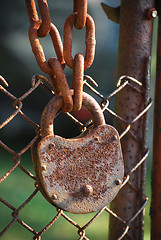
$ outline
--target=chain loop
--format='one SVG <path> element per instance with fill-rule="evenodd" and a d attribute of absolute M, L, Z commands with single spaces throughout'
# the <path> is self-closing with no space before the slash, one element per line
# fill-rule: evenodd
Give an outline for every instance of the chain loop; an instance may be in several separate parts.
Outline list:
<path fill-rule="evenodd" d="M 72 57 L 72 44 L 73 30 L 73 26 L 76 21 L 78 14 L 79 13 L 72 13 L 67 19 L 64 26 L 64 33 L 63 50 L 64 58 L 66 63 L 69 67 L 73 69 L 74 67 L 74 61 Z M 85 42 L 86 46 L 86 54 L 84 64 L 84 70 L 90 67 L 93 62 L 95 53 L 95 46 L 96 42 L 95 37 L 95 25 L 92 17 L 88 14 L 87 13 L 86 22 L 86 38 Z"/>
<path fill-rule="evenodd" d="M 74 25 L 76 29 L 83 29 L 86 23 L 87 11 L 87 7 L 88 1 L 86 0 L 74 0 L 74 3 L 73 12 L 77 12 L 78 14 L 76 21 L 76 23 Z"/>
<path fill-rule="evenodd" d="M 44 73 L 48 74 L 53 87 L 55 94 L 63 95 L 64 105 L 62 109 L 65 112 L 69 112 L 73 109 L 77 111 L 81 109 L 82 103 L 83 82 L 84 70 L 90 67 L 93 62 L 95 53 L 95 46 L 96 42 L 95 37 L 95 25 L 93 20 L 91 16 L 87 12 L 87 8 L 88 0 L 74 0 L 73 13 L 67 19 L 64 26 L 64 40 L 63 45 L 58 31 L 54 24 L 51 23 L 47 0 L 37 0 L 42 21 L 39 18 L 38 13 L 36 7 L 35 0 L 25 0 L 30 21 L 29 36 L 31 46 L 37 62 L 40 68 Z M 86 50 L 85 57 L 80 53 L 75 55 L 74 60 L 72 57 L 72 48 L 73 28 L 74 25 L 76 29 L 83 29 L 86 24 L 86 34 L 85 38 Z M 51 57 L 47 63 L 43 48 L 39 40 L 39 37 L 45 37 L 49 33 L 58 59 Z M 63 70 L 66 64 L 73 69 L 73 74 L 72 87 L 74 90 L 74 108 L 73 105 L 73 99 Z"/>
<path fill-rule="evenodd" d="M 73 110 L 78 111 L 81 109 L 82 105 L 82 97 L 83 87 L 84 71 L 84 56 L 81 54 L 79 53 L 75 55 L 74 62 L 74 67 L 73 74 L 72 87 L 74 90 L 74 103 Z"/>
<path fill-rule="evenodd" d="M 34 22 L 40 21 L 43 23 L 40 26 L 39 30 L 38 28 L 38 37 L 44 37 L 49 34 L 50 28 L 50 23 L 51 23 L 49 10 L 48 5 L 46 0 L 37 0 L 39 8 L 42 21 L 40 20 L 36 9 L 36 5 L 34 0 L 26 0 L 26 2 L 27 10 L 30 22 L 31 25 Z"/>
<path fill-rule="evenodd" d="M 46 61 L 45 55 L 42 47 L 38 38 L 38 29 L 40 28 L 41 22 L 33 22 L 30 27 L 29 30 L 29 36 L 30 42 L 32 49 L 38 64 L 41 70 L 45 73 L 52 75 L 53 73 L 53 71 L 49 64 Z M 56 27 L 51 23 L 50 28 L 50 33 L 53 45 L 56 52 L 57 57 L 61 64 L 64 64 L 63 52 L 63 48 L 60 36 L 58 31 Z"/>
<path fill-rule="evenodd" d="M 73 0 L 73 13 L 78 11 L 78 0 Z"/>
<path fill-rule="evenodd" d="M 48 62 L 52 68 L 53 71 L 55 76 L 55 85 L 56 85 L 59 92 L 63 96 L 64 104 L 62 110 L 65 112 L 70 112 L 73 108 L 73 101 L 71 93 L 67 82 L 66 77 L 64 73 L 61 65 L 59 61 L 55 58 L 50 58 L 48 61 Z"/>
<path fill-rule="evenodd" d="M 64 69 L 66 65 L 65 62 L 63 54 L 63 46 L 59 32 L 55 25 L 51 23 L 50 34 L 52 41 L 56 54 L 57 57 L 59 61 L 62 66 L 63 70 Z"/>

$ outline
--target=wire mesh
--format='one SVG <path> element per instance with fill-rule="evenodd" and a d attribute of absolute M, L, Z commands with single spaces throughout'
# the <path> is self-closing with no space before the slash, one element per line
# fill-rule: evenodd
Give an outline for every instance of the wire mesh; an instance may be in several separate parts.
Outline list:
<path fill-rule="evenodd" d="M 62 217 L 72 225 L 74 226 L 77 234 L 78 234 L 77 239 L 88 239 L 86 231 L 89 226 L 94 223 L 97 218 L 103 213 L 107 213 L 115 218 L 121 223 L 123 224 L 122 233 L 118 239 L 121 240 L 126 234 L 128 237 L 128 232 L 130 228 L 130 224 L 135 220 L 144 209 L 148 200 L 145 196 L 144 202 L 138 211 L 134 215 L 132 218 L 127 221 L 119 217 L 116 213 L 111 211 L 107 206 L 102 209 L 93 216 L 86 224 L 82 226 L 69 217 L 68 213 L 66 213 L 60 209 L 56 209 L 57 213 L 50 222 L 46 223 L 44 227 L 38 231 L 36 231 L 34 226 L 29 226 L 26 222 L 21 219 L 21 211 L 26 208 L 33 198 L 37 195 L 39 191 L 35 176 L 29 171 L 21 165 L 22 163 L 22 156 L 29 150 L 31 146 L 37 139 L 39 135 L 40 127 L 37 123 L 33 122 L 31 118 L 24 114 L 23 109 L 23 101 L 29 98 L 31 93 L 33 92 L 41 86 L 44 87 L 44 91 L 48 91 L 50 95 L 55 93 L 51 89 L 50 83 L 47 78 L 41 75 L 35 75 L 32 79 L 31 84 L 31 88 L 18 98 L 13 95 L 13 94 L 6 89 L 8 85 L 5 79 L 1 76 L 0 79 L 4 86 L 0 85 L 0 89 L 13 103 L 13 113 L 4 121 L 0 125 L 1 130 L 7 125 L 14 120 L 14 118 L 18 115 L 30 124 L 30 126 L 34 127 L 35 133 L 36 133 L 31 141 L 22 149 L 18 152 L 15 151 L 7 145 L 2 141 L 0 139 L 0 144 L 4 151 L 8 152 L 12 157 L 13 164 L 11 168 L 6 171 L 0 179 L 0 184 L 6 179 L 18 168 L 27 175 L 27 179 L 29 177 L 34 184 L 34 189 L 24 202 L 18 207 L 13 206 L 9 199 L 4 199 L 0 196 L 0 200 L 2 204 L 2 208 L 5 208 L 5 206 L 10 209 L 12 218 L 0 233 L 0 238 L 11 228 L 12 228 L 15 222 L 19 223 L 22 227 L 26 229 L 33 234 L 33 239 L 38 240 L 44 235 L 44 237 L 47 230 L 57 222 Z M 103 96 L 103 94 L 96 90 L 97 84 L 92 78 L 88 76 L 84 76 L 84 83 L 89 89 L 93 93 L 100 99 L 100 105 L 103 112 L 105 111 L 125 124 L 125 128 L 120 135 L 120 139 L 126 136 L 127 133 L 129 133 L 138 141 L 137 137 L 131 133 L 130 129 L 132 128 L 132 125 L 146 114 L 152 104 L 151 99 L 143 111 L 142 111 L 129 122 L 128 122 L 111 109 L 110 108 L 110 102 L 112 98 L 126 87 L 131 87 L 140 94 L 144 94 L 144 87 L 142 83 L 133 78 L 129 76 L 122 76 L 118 81 L 116 89 L 107 96 Z M 145 162 L 149 154 L 149 149 L 145 149 L 144 154 L 141 159 L 138 159 L 138 163 L 125 175 L 121 188 L 122 188 L 128 183 L 131 187 L 130 179 L 131 175 Z M 69 113 L 66 115 L 71 118 L 74 122 L 80 126 L 81 129 L 86 128 L 92 123 L 89 121 L 84 124 L 79 121 L 73 116 Z M 15 187 L 12 189 L 13 193 L 18 186 L 14 186 Z M 94 87 L 91 85 L 92 83 Z"/>

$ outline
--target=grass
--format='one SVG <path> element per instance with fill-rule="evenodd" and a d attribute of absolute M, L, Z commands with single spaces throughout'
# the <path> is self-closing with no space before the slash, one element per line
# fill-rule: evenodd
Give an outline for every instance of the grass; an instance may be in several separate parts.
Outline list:
<path fill-rule="evenodd" d="M 1 197 L 7 201 L 13 206 L 17 208 L 25 201 L 34 190 L 34 181 L 30 178 L 18 168 L 16 168 L 0 185 Z M 20 219 L 21 219 L 30 226 L 36 231 L 41 231 L 45 226 L 48 223 L 56 216 L 57 212 L 54 207 L 47 202 L 42 196 L 41 193 L 38 192 L 34 198 L 20 211 Z M 59 240 L 63 239 L 65 240 L 78 239 L 77 229 L 68 222 L 61 216 L 47 232 L 43 235 L 42 239 L 52 240 L 56 239 Z M 108 214 L 104 211 L 99 218 L 92 223 L 86 230 L 86 235 L 89 239 L 96 240 L 103 240 L 107 239 L 108 231 Z M 14 239 L 19 240 L 32 239 L 34 235 L 19 224 L 20 223 L 15 222 L 13 226 L 3 235 L 2 240 L 10 240 Z M 12 219 L 12 210 L 5 206 L 4 204 L 0 203 L 0 231 L 2 231 L 5 227 Z M 13 165 L 12 158 L 9 154 L 5 152 L 1 154 L 1 162 L 0 177 Z M 82 226 L 90 220 L 94 214 L 78 215 L 67 213 L 67 215 Z M 145 223 L 145 235 L 144 240 L 150 240 L 150 225 L 149 210 L 150 200 L 146 208 Z M 23 154 L 21 162 L 22 166 L 23 166 L 31 172 L 34 173 L 31 161 L 30 152 Z M 150 198 L 150 178 L 148 175 L 147 186 L 147 194 Z"/>

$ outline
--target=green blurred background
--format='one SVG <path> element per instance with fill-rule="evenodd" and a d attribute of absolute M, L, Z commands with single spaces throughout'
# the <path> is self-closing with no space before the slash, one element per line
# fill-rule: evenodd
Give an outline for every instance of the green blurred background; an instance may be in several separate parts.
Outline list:
<path fill-rule="evenodd" d="M 19 0 L 8 0 L 4 1 L 0 1 L 0 27 L 1 31 L 0 36 L 0 74 L 6 79 L 9 84 L 8 90 L 18 98 L 31 87 L 31 77 L 35 74 L 42 74 L 41 70 L 37 67 L 36 61 L 32 53 L 28 38 L 28 34 L 29 22 L 25 6 L 25 1 Z M 100 5 L 101 0 L 88 0 L 88 12 L 94 19 L 96 26 L 96 53 L 94 63 L 85 73 L 89 75 L 96 80 L 99 85 L 98 89 L 105 97 L 116 88 L 115 77 L 116 79 L 116 68 L 119 26 L 107 19 Z M 19 207 L 28 197 L 34 189 L 34 181 L 21 171 L 17 167 L 8 178 L 0 184 L 0 196 L 15 207 Z M 52 206 L 38 193 L 33 199 L 20 213 L 20 217 L 36 231 L 40 231 L 56 214 L 55 208 Z M 12 149 L 18 152 L 29 143 L 35 134 L 35 129 L 18 115 L 14 120 L 1 130 L 0 139 Z M 47 92 L 40 88 L 23 101 L 23 109 L 24 113 L 37 123 L 40 123 L 41 114 L 44 107 L 51 97 Z M 56 25 L 63 39 L 63 28 L 66 18 L 72 13 L 73 5 L 73 0 L 62 0 L 58 1 L 48 0 L 51 17 L 52 22 Z M 62 217 L 43 235 L 42 239 L 67 239 L 78 239 L 77 230 Z M 150 203 L 151 166 L 152 158 L 152 144 L 153 106 L 149 112 L 149 134 L 148 140 L 151 153 L 147 161 L 147 168 L 146 191 L 149 201 L 145 211 L 145 240 L 150 239 L 150 219 L 149 215 Z M 108 213 L 103 213 L 86 231 L 87 238 L 94 240 L 103 240 L 107 239 L 108 227 Z M 15 223 L 1 239 L 8 240 L 14 239 L 18 240 L 32 239 L 33 235 L 19 224 Z M 77 133 L 78 129 L 63 115 L 55 124 L 57 133 L 62 136 L 69 137 Z M 4 94 L 0 92 L 0 124 L 13 112 L 12 101 Z M 79 52 L 84 52 L 85 48 L 84 38 L 85 30 L 79 31 L 75 30 L 73 41 L 73 55 Z M 156 46 L 157 18 L 154 23 L 154 32 L 152 58 L 152 65 L 151 96 L 154 97 L 156 56 Z M 0 177 L 13 165 L 12 160 L 12 156 L 0 147 Z M 12 219 L 11 210 L 0 202 L 0 232 Z M 48 36 L 41 40 L 45 53 L 47 59 L 55 55 L 50 39 Z M 21 164 L 34 174 L 30 152 L 28 150 L 22 157 Z M 89 221 L 94 214 L 79 215 L 67 214 L 81 225 Z M 67 66 L 65 71 L 69 84 L 71 84 L 72 72 Z M 104 2 L 114 7 L 119 5 L 120 1 L 107 0 Z M 113 119 L 106 114 L 106 122 L 111 124 Z M 110 107 L 113 108 L 114 102 L 113 99 L 110 103 Z"/>

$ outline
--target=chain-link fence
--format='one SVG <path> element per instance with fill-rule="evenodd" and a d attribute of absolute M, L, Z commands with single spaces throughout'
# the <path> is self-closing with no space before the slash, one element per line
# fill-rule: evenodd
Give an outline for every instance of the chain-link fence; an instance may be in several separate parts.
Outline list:
<path fill-rule="evenodd" d="M 56 209 L 57 214 L 55 214 L 50 222 L 43 222 L 44 225 L 37 230 L 36 224 L 31 225 L 30 223 L 35 216 L 32 211 L 36 206 L 31 204 L 31 203 L 35 196 L 40 192 L 34 175 L 27 168 L 23 166 L 23 157 L 37 139 L 39 135 L 40 126 L 32 120 L 31 114 L 26 115 L 23 110 L 24 101 L 26 102 L 30 100 L 30 96 L 35 90 L 40 91 L 42 86 L 49 96 L 54 94 L 52 90 L 49 82 L 44 76 L 38 75 L 32 78 L 32 87 L 20 97 L 15 97 L 12 93 L 7 90 L 7 83 L 2 76 L 0 79 L 4 86 L 0 85 L 0 89 L 3 94 L 13 102 L 13 112 L 6 120 L 1 123 L 0 127 L 1 131 L 14 120 L 15 122 L 18 116 L 28 122 L 30 127 L 33 131 L 34 137 L 24 148 L 17 152 L 14 150 L 14 141 L 10 147 L 4 141 L 0 141 L 1 148 L 9 154 L 8 159 L 4 158 L 1 159 L 1 166 L 3 161 L 12 162 L 13 165 L 8 169 L 0 179 L 1 184 L 7 185 L 7 179 L 9 180 L 11 175 L 19 168 L 20 172 L 15 174 L 25 173 L 21 176 L 26 179 L 25 174 L 30 181 L 27 183 L 31 185 L 35 184 L 34 189 L 25 201 L 21 201 L 21 194 L 23 193 L 16 191 L 19 187 L 20 182 L 13 186 L 9 191 L 16 194 L 16 198 L 21 202 L 20 206 L 16 207 L 9 198 L 0 197 L 2 213 L 1 217 L 3 218 L 3 214 L 7 213 L 9 209 L 8 221 L 7 225 L 1 230 L 0 237 L 5 236 L 9 229 L 14 228 L 16 222 L 20 224 L 25 229 L 33 234 L 33 239 L 41 239 L 45 234 L 48 229 L 54 225 L 56 230 L 57 226 L 57 223 L 63 218 L 75 227 L 75 232 L 78 233 L 77 237 L 73 235 L 73 239 L 88 239 L 88 234 L 86 233 L 89 226 L 94 223 L 99 216 L 103 213 L 107 213 L 108 217 L 110 215 L 122 224 L 123 224 L 122 233 L 118 239 L 122 239 L 126 234 L 128 237 L 128 232 L 130 225 L 139 215 L 144 209 L 147 203 L 147 197 L 145 200 L 138 212 L 136 212 L 132 218 L 127 221 L 118 217 L 116 213 L 111 211 L 107 206 L 102 209 L 93 216 L 93 214 L 90 220 L 86 220 L 87 223 L 80 224 L 75 221 L 75 214 L 69 214 L 60 209 Z M 120 132 L 120 139 L 126 136 L 127 133 L 136 138 L 130 131 L 132 125 L 146 114 L 152 104 L 151 99 L 143 111 L 136 116 L 129 123 L 110 108 L 110 102 L 119 92 L 128 87 L 132 88 L 140 94 L 144 94 L 144 86 L 140 82 L 133 78 L 128 76 L 122 76 L 118 81 L 116 89 L 108 96 L 104 96 L 92 86 L 92 84 L 97 85 L 90 76 L 84 76 L 84 83 L 92 94 L 98 99 L 100 99 L 100 105 L 103 111 L 110 116 L 117 119 L 125 124 L 125 128 L 121 134 Z M 145 152 L 141 159 L 138 159 L 138 163 L 125 175 L 121 187 L 122 188 L 127 184 L 131 185 L 130 180 L 131 175 L 144 163 L 148 156 L 149 150 L 145 148 Z M 67 116 L 81 128 L 87 127 L 88 129 L 89 122 L 84 124 L 77 120 L 75 117 L 68 113 Z M 31 210 L 25 215 L 29 214 L 31 221 L 26 223 L 25 216 L 21 217 L 21 213 L 29 206 Z M 63 224 L 59 234 L 60 238 L 63 231 Z M 45 214 L 45 208 L 42 208 L 42 215 Z M 85 215 L 85 219 L 89 219 L 89 215 Z M 26 234 L 26 239 L 31 238 Z M 0 113 L 3 115 L 3 108 Z M 27 160 L 31 162 L 31 157 Z M 62 239 L 66 239 L 64 235 Z M 135 189 L 131 188 L 134 192 Z"/>

